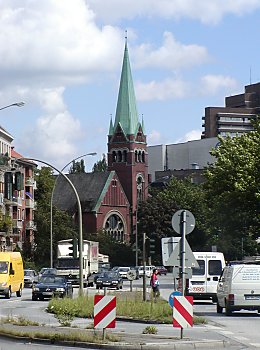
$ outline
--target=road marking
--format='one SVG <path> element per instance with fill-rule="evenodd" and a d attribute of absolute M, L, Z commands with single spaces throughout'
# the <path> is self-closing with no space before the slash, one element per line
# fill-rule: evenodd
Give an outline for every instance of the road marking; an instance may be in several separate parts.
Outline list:
<path fill-rule="evenodd" d="M 249 343 L 249 345 L 260 348 L 260 343 Z"/>
<path fill-rule="evenodd" d="M 223 328 L 222 327 L 213 325 L 207 325 L 205 326 L 209 329 L 215 330 L 219 330 Z"/>
<path fill-rule="evenodd" d="M 234 333 L 230 331 L 221 330 L 220 333 L 227 335 L 233 335 Z"/>
<path fill-rule="evenodd" d="M 232 337 L 238 340 L 244 341 L 248 341 L 249 339 L 245 337 L 241 336 L 236 336 Z"/>

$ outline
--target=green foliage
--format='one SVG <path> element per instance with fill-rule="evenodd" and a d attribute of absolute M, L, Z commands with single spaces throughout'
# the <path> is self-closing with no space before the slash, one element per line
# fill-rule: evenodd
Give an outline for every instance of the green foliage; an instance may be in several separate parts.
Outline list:
<path fill-rule="evenodd" d="M 158 332 L 158 330 L 156 326 L 150 325 L 152 326 L 149 326 L 145 327 L 145 328 L 142 333 L 145 334 L 157 334 Z"/>
<path fill-rule="evenodd" d="M 55 181 L 55 177 L 53 175 L 52 169 L 48 167 L 43 167 L 36 173 L 37 189 L 35 192 L 35 199 L 37 202 L 37 210 L 35 213 L 35 220 L 37 227 L 37 231 L 35 235 L 36 250 L 35 253 L 35 261 L 38 266 L 48 266 L 50 259 L 50 223 L 51 215 L 50 211 L 51 207 L 51 195 Z M 57 242 L 62 239 L 73 238 L 77 233 L 72 219 L 68 213 L 58 210 L 54 205 L 53 210 L 53 247 L 54 257 L 56 256 L 57 246 Z"/>
<path fill-rule="evenodd" d="M 216 162 L 208 168 L 205 174 L 207 181 L 204 186 L 207 195 L 207 199 L 210 215 L 210 224 L 213 231 L 215 231 L 216 238 L 221 249 L 229 259 L 238 259 L 242 257 L 242 241 L 245 255 L 255 255 L 260 253 L 255 242 L 259 235 L 260 219 L 260 125 L 259 120 L 254 123 L 255 131 L 243 134 L 238 137 L 234 137 L 220 138 L 220 143 L 218 148 L 212 150 L 211 154 L 216 157 Z"/>
<path fill-rule="evenodd" d="M 85 167 L 84 160 L 82 159 L 79 161 L 77 161 L 73 160 L 72 165 L 69 170 L 69 172 L 70 174 L 75 173 L 85 173 Z"/>
<path fill-rule="evenodd" d="M 0 213 L 0 231 L 3 232 L 8 232 L 9 230 L 12 226 L 12 220 L 10 216 L 11 215 L 8 215 Z"/>
<path fill-rule="evenodd" d="M 207 208 L 205 200 L 205 194 L 201 185 L 196 185 L 190 182 L 189 179 L 179 180 L 172 178 L 168 186 L 161 191 L 156 191 L 147 201 L 140 204 L 140 208 L 138 212 L 138 219 L 139 223 L 138 228 L 138 232 L 146 232 L 149 237 L 153 232 L 157 234 L 157 238 L 171 236 L 175 236 L 176 234 L 173 230 L 171 221 L 174 213 L 180 209 L 186 209 L 192 212 L 195 217 L 196 222 L 196 226 L 192 234 L 187 237 L 193 249 L 198 250 L 203 248 L 207 249 L 209 234 L 207 227 Z M 156 248 L 159 257 L 161 254 L 161 247 L 157 243 Z"/>
<path fill-rule="evenodd" d="M 103 158 L 95 163 L 92 169 L 92 172 L 105 172 L 107 169 L 107 165 L 106 158 L 105 154 L 103 154 Z"/>
<path fill-rule="evenodd" d="M 116 266 L 135 265 L 135 256 L 133 252 L 129 243 L 125 242 L 121 242 L 117 241 L 110 236 L 106 231 L 101 231 L 97 234 L 88 235 L 88 239 L 100 242 L 99 243 L 99 249 L 101 254 L 109 255 L 109 260 L 112 266 Z"/>

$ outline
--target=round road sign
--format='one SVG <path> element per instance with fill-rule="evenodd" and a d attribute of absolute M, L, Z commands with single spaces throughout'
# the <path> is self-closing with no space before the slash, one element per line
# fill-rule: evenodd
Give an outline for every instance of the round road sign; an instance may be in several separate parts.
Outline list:
<path fill-rule="evenodd" d="M 136 271 L 134 270 L 129 270 L 127 273 L 127 279 L 131 281 L 135 280 L 136 278 Z"/>
<path fill-rule="evenodd" d="M 175 291 L 171 293 L 169 297 L 169 300 L 168 301 L 171 308 L 173 308 L 174 304 L 174 297 L 177 296 L 181 296 L 182 294 L 182 293 L 178 291 Z"/>
<path fill-rule="evenodd" d="M 195 219 L 193 215 L 190 211 L 183 209 L 179 210 L 172 216 L 172 226 L 175 231 L 176 232 L 180 234 L 181 234 L 181 222 L 182 214 L 185 210 L 186 214 L 186 235 L 192 232 L 195 227 Z"/>

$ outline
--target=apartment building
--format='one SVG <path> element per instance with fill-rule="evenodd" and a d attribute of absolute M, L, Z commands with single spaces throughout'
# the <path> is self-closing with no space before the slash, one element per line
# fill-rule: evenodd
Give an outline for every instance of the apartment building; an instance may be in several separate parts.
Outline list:
<path fill-rule="evenodd" d="M 34 170 L 36 165 L 32 162 L 23 160 L 21 155 L 15 151 L 11 145 L 13 138 L 7 131 L 0 127 L 0 251 L 12 251 L 17 247 L 23 250 L 27 244 L 30 250 L 34 241 L 34 235 L 36 228 L 34 221 L 34 212 L 35 208 L 34 193 L 36 186 L 34 179 Z"/>
<path fill-rule="evenodd" d="M 229 135 L 232 136 L 236 136 L 246 132 L 252 131 L 253 127 L 251 123 L 251 120 L 256 118 L 256 115 L 260 114 L 260 83 L 258 83 L 245 86 L 245 92 L 241 94 L 225 97 L 225 107 L 205 107 L 205 115 L 202 119 L 204 121 L 202 125 L 204 129 L 201 138 L 206 138 L 217 137 L 218 135 L 225 136 Z"/>

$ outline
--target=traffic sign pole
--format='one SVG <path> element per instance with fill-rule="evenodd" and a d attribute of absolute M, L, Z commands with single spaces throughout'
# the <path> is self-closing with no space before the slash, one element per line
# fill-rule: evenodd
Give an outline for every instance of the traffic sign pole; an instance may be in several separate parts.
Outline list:
<path fill-rule="evenodd" d="M 186 212 L 184 209 L 181 216 L 181 225 L 182 239 L 181 250 L 182 248 L 181 255 L 181 277 L 180 275 L 182 282 L 182 296 L 186 295 L 185 294 L 185 286 L 186 282 L 185 277 L 185 245 L 186 227 Z"/>

